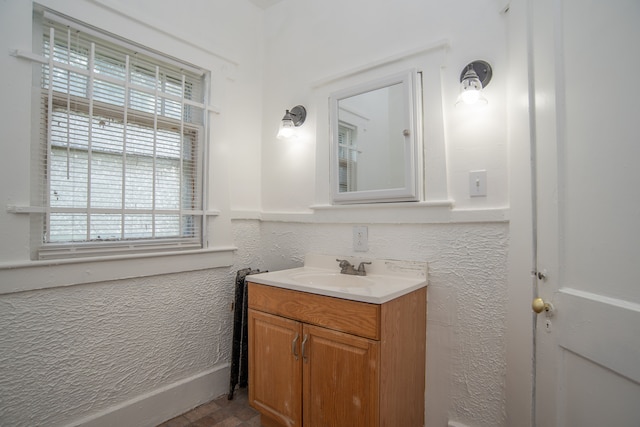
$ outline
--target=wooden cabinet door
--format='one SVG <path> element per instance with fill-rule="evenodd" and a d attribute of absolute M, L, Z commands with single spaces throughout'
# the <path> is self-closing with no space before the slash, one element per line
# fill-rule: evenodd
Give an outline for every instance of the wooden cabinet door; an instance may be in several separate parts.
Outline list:
<path fill-rule="evenodd" d="M 379 425 L 378 409 L 379 371 L 379 342 L 327 329 L 304 324 L 303 337 L 305 341 L 303 353 L 303 414 L 305 427 L 374 427 Z"/>
<path fill-rule="evenodd" d="M 249 401 L 253 407 L 282 425 L 290 427 L 302 427 L 302 369 L 300 353 L 300 348 L 302 336 L 302 323 L 292 320 L 249 309 L 248 317 L 249 357 Z"/>

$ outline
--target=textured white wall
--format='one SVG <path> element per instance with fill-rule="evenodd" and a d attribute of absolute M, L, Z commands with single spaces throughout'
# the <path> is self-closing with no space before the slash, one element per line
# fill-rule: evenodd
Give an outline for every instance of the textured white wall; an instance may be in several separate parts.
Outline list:
<path fill-rule="evenodd" d="M 0 297 L 0 342 L 2 346 L 0 353 L 0 426 L 58 425 L 76 420 L 215 366 L 229 362 L 231 339 L 231 318 L 229 306 L 233 293 L 231 273 L 224 270 L 208 270 L 196 272 L 10 294 Z"/>
<path fill-rule="evenodd" d="M 307 252 L 352 255 L 352 225 L 267 222 L 234 220 L 234 237 L 240 244 L 235 265 L 229 268 L 13 294 L 0 297 L 0 342 L 4 345 L 0 357 L 0 387 L 3 391 L 0 412 L 1 423 L 18 426 L 38 424 L 57 425 L 76 420 L 228 361 L 230 356 L 231 314 L 229 304 L 233 296 L 234 271 L 248 266 L 272 270 L 300 266 Z M 505 426 L 505 349 L 506 263 L 508 243 L 508 226 L 504 223 L 483 224 L 369 225 L 370 251 L 360 256 L 417 260 L 427 260 L 430 266 L 427 341 L 427 420 L 429 425 L 445 425 L 450 416 L 478 427 Z"/>
<path fill-rule="evenodd" d="M 507 223 L 461 224 L 368 225 L 370 251 L 363 253 L 352 252 L 352 224 L 317 224 L 264 222 L 262 228 L 263 258 L 265 267 L 274 270 L 301 266 L 306 252 L 378 258 L 386 258 L 427 261 L 429 265 L 429 284 L 428 293 L 426 426 L 445 426 L 450 417 L 476 427 L 493 427 L 506 426 L 506 399 L 505 386 L 506 364 L 505 354 L 506 348 L 507 262 L 509 228 Z"/>
<path fill-rule="evenodd" d="M 9 294 L 0 297 L 0 426 L 64 425 L 91 417 L 102 412 L 107 413 L 105 426 L 109 423 L 108 412 L 118 410 L 119 405 L 130 405 L 149 393 L 159 392 L 185 379 L 230 363 L 232 336 L 232 313 L 229 307 L 234 298 L 235 271 L 246 267 L 261 268 L 260 224 L 254 221 L 239 221 L 234 228 L 234 238 L 242 244 L 236 255 L 236 265 L 224 268 Z M 175 415 L 202 402 L 195 400 L 183 408 L 178 406 L 177 398 L 168 400 L 167 407 L 150 410 Z M 221 381 L 207 386 L 209 390 L 227 390 L 228 375 L 224 369 Z M 154 411 L 142 416 L 153 426 Z"/>

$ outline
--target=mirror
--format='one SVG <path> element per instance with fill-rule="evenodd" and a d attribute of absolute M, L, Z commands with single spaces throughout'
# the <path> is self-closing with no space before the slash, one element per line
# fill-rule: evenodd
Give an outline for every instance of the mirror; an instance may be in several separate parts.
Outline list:
<path fill-rule="evenodd" d="M 330 94 L 330 121 L 332 141 L 331 176 L 333 202 L 337 204 L 412 201 L 420 200 L 421 184 L 420 166 L 421 162 L 420 106 L 417 101 L 420 97 L 420 73 L 409 71 Z"/>

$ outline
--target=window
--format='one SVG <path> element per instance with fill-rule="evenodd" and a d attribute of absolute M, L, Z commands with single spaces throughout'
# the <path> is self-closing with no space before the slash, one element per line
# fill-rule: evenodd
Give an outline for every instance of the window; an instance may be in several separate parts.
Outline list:
<path fill-rule="evenodd" d="M 201 248 L 203 231 L 203 189 L 206 125 L 205 96 L 208 82 L 205 73 L 186 64 L 125 42 L 120 42 L 114 37 L 54 15 L 46 11 L 41 21 L 42 35 L 40 47 L 44 58 L 40 67 L 40 143 L 36 167 L 41 171 L 39 201 L 43 209 L 39 259 L 135 252 Z"/>
<path fill-rule="evenodd" d="M 339 192 L 354 191 L 357 187 L 357 156 L 358 152 L 356 142 L 357 128 L 354 126 L 345 122 L 340 122 L 338 130 L 338 147 L 339 169 Z"/>

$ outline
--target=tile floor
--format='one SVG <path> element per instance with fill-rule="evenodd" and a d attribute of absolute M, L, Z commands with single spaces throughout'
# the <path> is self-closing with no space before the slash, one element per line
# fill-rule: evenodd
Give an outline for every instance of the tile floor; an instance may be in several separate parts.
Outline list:
<path fill-rule="evenodd" d="M 249 406 L 248 402 L 247 389 L 236 389 L 233 400 L 228 400 L 226 394 L 205 404 L 201 405 L 186 413 L 160 424 L 158 427 L 260 427 L 260 418 L 259 413 Z"/>

